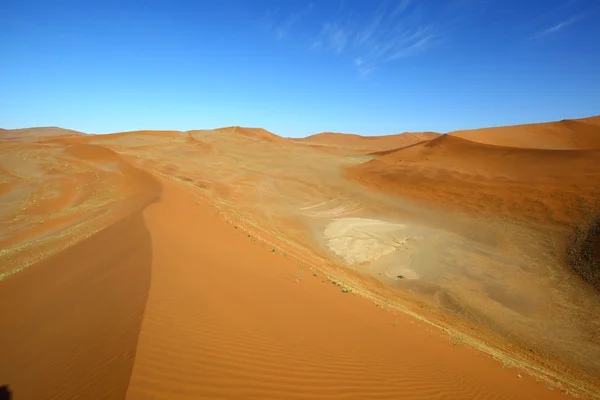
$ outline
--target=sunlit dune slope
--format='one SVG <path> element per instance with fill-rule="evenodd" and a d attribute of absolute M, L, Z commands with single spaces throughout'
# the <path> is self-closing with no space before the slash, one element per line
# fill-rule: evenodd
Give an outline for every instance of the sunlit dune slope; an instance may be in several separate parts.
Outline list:
<path fill-rule="evenodd" d="M 439 133 L 429 132 L 405 133 L 392 135 L 378 136 L 364 136 L 352 134 L 336 133 L 325 132 L 317 134 L 301 139 L 296 140 L 302 143 L 323 146 L 337 147 L 349 149 L 364 153 L 388 150 L 412 145 L 424 141 L 430 140 L 439 136 Z"/>
<path fill-rule="evenodd" d="M 600 149 L 600 116 L 576 120 L 565 120 L 554 122 L 500 127 L 450 132 L 449 135 L 462 138 L 481 143 L 504 146 L 527 148 L 552 149 Z"/>
<path fill-rule="evenodd" d="M 527 149 L 487 145 L 444 134 L 437 139 L 394 151 L 381 153 L 375 160 L 347 168 L 348 177 L 369 186 L 447 208 L 475 212 L 488 212 L 527 219 L 540 222 L 558 222 L 571 220 L 579 214 L 578 206 L 585 207 L 586 202 L 592 203 L 600 195 L 600 150 L 551 150 Z"/>

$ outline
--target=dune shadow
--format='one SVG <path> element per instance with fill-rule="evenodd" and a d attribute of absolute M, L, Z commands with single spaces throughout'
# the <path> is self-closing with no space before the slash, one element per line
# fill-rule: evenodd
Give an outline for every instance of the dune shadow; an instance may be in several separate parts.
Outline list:
<path fill-rule="evenodd" d="M 0 377 L 20 399 L 63 398 L 125 398 L 133 367 L 139 333 L 149 291 L 152 260 L 151 237 L 140 211 L 127 217 L 74 246 L 22 271 L 1 283 L 0 290 L 0 310 L 1 320 L 0 349 L 3 360 L 0 364 Z M 11 398 L 7 387 L 5 393 L 2 398 Z"/>

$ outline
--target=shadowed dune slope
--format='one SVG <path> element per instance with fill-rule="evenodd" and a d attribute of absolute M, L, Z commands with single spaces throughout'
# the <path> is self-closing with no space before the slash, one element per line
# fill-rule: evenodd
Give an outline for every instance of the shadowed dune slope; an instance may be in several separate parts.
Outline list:
<path fill-rule="evenodd" d="M 398 150 L 381 153 L 375 160 L 347 168 L 348 177 L 367 185 L 441 206 L 475 212 L 482 211 L 549 221 L 572 219 L 576 215 L 568 215 L 570 206 L 578 202 L 595 202 L 600 194 L 600 150 L 543 150 L 496 146 L 477 143 L 449 135 L 445 135 L 433 140 Z"/>
<path fill-rule="evenodd" d="M 16 399 L 123 399 L 128 386 L 135 355 L 137 340 L 150 282 L 151 255 L 151 242 L 141 214 L 137 213 L 113 225 L 81 243 L 33 266 L 0 283 L 0 314 L 2 319 L 0 376 L 3 383 L 9 383 Z"/>
<path fill-rule="evenodd" d="M 564 120 L 557 122 L 542 123 L 468 130 L 457 131 L 449 133 L 449 135 L 481 143 L 504 146 L 526 148 L 555 149 L 600 149 L 600 116 L 576 120 Z"/>
<path fill-rule="evenodd" d="M 326 146 L 338 147 L 350 149 L 362 152 L 369 152 L 384 151 L 409 146 L 421 142 L 434 139 L 441 134 L 430 132 L 405 133 L 392 135 L 378 136 L 363 136 L 354 134 L 336 133 L 324 132 L 296 140 L 302 143 Z"/>

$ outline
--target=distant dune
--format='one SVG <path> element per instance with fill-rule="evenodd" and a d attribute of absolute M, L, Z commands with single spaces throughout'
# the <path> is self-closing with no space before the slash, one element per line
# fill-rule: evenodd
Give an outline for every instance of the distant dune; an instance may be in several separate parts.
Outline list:
<path fill-rule="evenodd" d="M 266 130 L 261 128 L 251 128 L 236 126 L 232 126 L 216 129 L 214 131 L 221 132 L 228 132 L 240 134 L 248 137 L 275 142 L 282 142 L 287 140 Z"/>
<path fill-rule="evenodd" d="M 0 140 L 24 140 L 29 141 L 51 137 L 80 136 L 84 134 L 77 131 L 55 127 L 35 127 L 33 128 L 28 128 L 7 130 L 3 129 L 0 130 Z"/>
<path fill-rule="evenodd" d="M 379 136 L 363 136 L 354 134 L 336 133 L 325 132 L 310 136 L 301 139 L 297 139 L 299 142 L 316 145 L 345 148 L 366 153 L 371 152 L 384 151 L 397 148 L 409 146 L 420 142 L 430 140 L 439 136 L 440 134 L 432 132 L 427 132 L 407 133 Z"/>
<path fill-rule="evenodd" d="M 574 149 L 600 149 L 600 116 L 576 120 L 564 120 L 555 122 L 499 127 L 470 130 L 455 131 L 447 135 L 454 136 L 481 143 L 511 147 L 565 150 Z"/>

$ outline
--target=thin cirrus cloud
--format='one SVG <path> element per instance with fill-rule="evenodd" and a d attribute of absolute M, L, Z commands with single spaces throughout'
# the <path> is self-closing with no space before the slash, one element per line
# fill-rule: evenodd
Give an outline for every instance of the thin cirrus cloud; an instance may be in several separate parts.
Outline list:
<path fill-rule="evenodd" d="M 269 29 L 276 40 L 295 39 L 307 40 L 307 46 L 310 50 L 323 52 L 345 57 L 354 65 L 361 74 L 367 75 L 385 63 L 402 58 L 412 56 L 433 47 L 448 33 L 448 23 L 454 16 L 449 13 L 461 15 L 465 10 L 461 5 L 467 0 L 453 0 L 447 4 L 452 5 L 441 12 L 431 7 L 431 3 L 414 0 L 382 0 L 370 3 L 370 9 L 364 10 L 349 7 L 345 0 L 340 0 L 339 5 L 328 10 L 322 7 L 322 2 L 312 2 L 301 8 L 284 13 L 268 11 Z M 424 4 L 430 4 L 429 10 Z"/>
<path fill-rule="evenodd" d="M 538 33 L 534 35 L 534 38 L 538 39 L 554 33 L 559 31 L 573 24 L 582 18 L 582 15 L 577 15 L 569 18 L 558 23 L 554 25 L 549 28 L 539 31 Z"/>
<path fill-rule="evenodd" d="M 329 50 L 336 54 L 348 53 L 359 72 L 364 75 L 368 74 L 382 63 L 409 56 L 429 48 L 442 34 L 440 27 L 433 19 L 427 20 L 425 11 L 419 3 L 403 0 L 394 4 L 388 1 L 381 1 L 372 13 L 365 18 L 357 18 L 355 14 L 348 13 L 323 23 L 321 29 L 316 35 L 310 46 L 312 49 Z"/>

